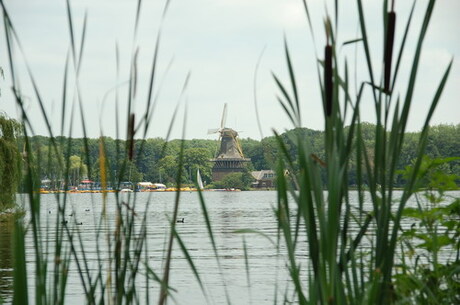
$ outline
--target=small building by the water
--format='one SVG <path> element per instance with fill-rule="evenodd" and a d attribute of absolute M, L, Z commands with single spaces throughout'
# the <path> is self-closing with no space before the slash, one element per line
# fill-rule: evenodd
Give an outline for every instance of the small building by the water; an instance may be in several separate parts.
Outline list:
<path fill-rule="evenodd" d="M 263 170 L 259 171 L 252 171 L 251 173 L 252 177 L 256 180 L 252 183 L 252 187 L 257 188 L 270 188 L 274 186 L 275 172 L 272 170 Z"/>

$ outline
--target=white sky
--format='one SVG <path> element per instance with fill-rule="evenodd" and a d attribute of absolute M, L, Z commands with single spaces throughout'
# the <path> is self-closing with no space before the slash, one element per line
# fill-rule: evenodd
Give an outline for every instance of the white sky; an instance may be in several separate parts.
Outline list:
<path fill-rule="evenodd" d="M 156 93 L 172 59 L 172 64 L 162 83 L 160 97 L 147 137 L 165 137 L 186 76 L 190 72 L 191 76 L 184 98 L 188 105 L 186 138 L 217 138 L 207 134 L 207 129 L 219 127 L 224 102 L 228 103 L 227 126 L 242 132 L 239 136 L 259 139 L 261 134 L 257 126 L 254 103 L 254 74 L 258 58 L 264 48 L 256 86 L 263 136 L 270 136 L 273 128 L 282 131 L 292 127 L 276 99 L 278 92 L 271 75 L 272 71 L 287 83 L 287 67 L 285 63 L 283 39 L 285 34 L 289 45 L 300 92 L 303 126 L 314 129 L 322 129 L 324 124 L 318 83 L 314 49 L 301 0 L 172 0 L 163 24 L 157 73 Z M 128 79 L 133 43 L 134 20 L 137 0 L 72 0 L 73 18 L 78 44 L 80 40 L 85 9 L 89 14 L 80 80 L 85 119 L 90 137 L 96 137 L 102 134 L 114 137 L 116 132 L 115 115 L 115 91 L 110 89 Z M 29 65 L 36 80 L 55 133 L 60 134 L 62 86 L 65 61 L 70 42 L 65 0 L 6 0 L 6 5 L 18 34 Z M 420 129 L 429 103 L 448 63 L 454 57 L 454 65 L 441 102 L 431 124 L 460 122 L 459 98 L 460 66 L 458 59 L 460 54 L 460 0 L 442 0 L 437 3 L 425 44 L 411 117 L 408 128 L 415 131 Z M 137 38 L 134 43 L 139 49 L 138 64 L 139 75 L 137 97 L 134 103 L 138 117 L 143 113 L 155 42 L 165 1 L 143 1 Z M 364 2 L 376 76 L 380 75 L 381 63 L 381 1 L 368 0 Z M 0 110 L 15 118 L 20 116 L 11 92 L 11 79 L 2 21 L 0 28 L 0 67 L 4 69 L 5 78 L 0 80 Z M 19 64 L 21 89 L 36 134 L 48 134 L 23 63 Z M 338 39 L 342 42 L 359 37 L 356 1 L 340 1 L 340 28 Z M 405 82 L 411 64 L 415 38 L 418 34 L 427 0 L 418 0 L 411 33 L 399 80 L 400 84 Z M 324 40 L 323 19 L 326 13 L 323 0 L 308 1 L 313 19 L 318 54 L 322 57 Z M 397 21 L 396 41 L 400 41 L 412 0 L 396 1 Z M 126 125 L 127 109 L 127 85 L 121 85 L 119 102 L 122 126 Z M 341 59 L 347 57 L 350 67 L 354 65 L 355 47 L 350 45 L 340 49 Z M 373 121 L 372 100 L 368 97 L 363 102 L 363 119 Z M 183 112 L 185 108 L 182 103 L 180 114 L 173 130 L 172 138 L 181 138 Z M 362 52 L 358 52 L 358 79 L 367 78 L 367 72 Z M 82 136 L 79 113 L 75 109 L 73 136 Z M 118 42 L 120 53 L 120 79 L 116 79 L 115 46 Z M 73 77 L 68 99 L 73 100 Z M 332 1 L 328 1 L 328 11 L 333 12 Z M 403 97 L 406 89 L 397 87 Z M 72 110 L 70 105 L 67 110 L 67 120 Z M 17 51 L 18 62 L 23 60 Z M 126 135 L 124 126 L 121 137 Z"/>

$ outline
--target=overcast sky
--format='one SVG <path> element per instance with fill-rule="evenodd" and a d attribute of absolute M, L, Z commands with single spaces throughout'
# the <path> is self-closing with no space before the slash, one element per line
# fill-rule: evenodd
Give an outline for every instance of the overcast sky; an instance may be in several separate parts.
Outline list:
<path fill-rule="evenodd" d="M 190 73 L 189 83 L 184 93 L 179 118 L 173 129 L 172 138 L 181 138 L 183 113 L 187 104 L 186 138 L 216 138 L 216 135 L 207 135 L 207 129 L 219 127 L 224 103 L 228 103 L 227 125 L 241 132 L 239 137 L 259 139 L 272 134 L 272 128 L 281 131 L 292 128 L 276 99 L 278 92 L 273 80 L 272 71 L 287 83 L 287 71 L 284 52 L 284 35 L 288 43 L 300 91 L 303 126 L 314 129 L 323 129 L 322 111 L 315 60 L 315 48 L 308 28 L 302 0 L 172 0 L 164 20 L 161 20 L 165 1 L 143 1 L 137 38 L 133 35 L 137 0 L 73 0 L 71 3 L 76 36 L 79 45 L 85 11 L 88 17 L 82 65 L 79 80 L 85 119 L 90 137 L 96 137 L 102 134 L 116 137 L 115 110 L 115 87 L 119 88 L 120 127 L 126 126 L 127 108 L 127 84 L 133 49 L 138 48 L 138 85 L 134 108 L 138 118 L 145 110 L 149 77 L 157 34 L 161 25 L 162 33 L 154 94 L 160 93 L 147 137 L 165 137 L 186 77 Z M 55 133 L 60 134 L 62 87 L 65 62 L 70 43 L 65 0 L 10 0 L 5 2 L 20 39 L 28 63 L 36 80 Z M 441 102 L 431 123 L 459 123 L 460 47 L 460 0 L 442 0 L 437 3 L 425 44 L 411 117 L 408 128 L 414 131 L 420 130 L 429 103 L 449 61 L 454 57 L 454 65 Z M 368 0 L 364 2 L 376 76 L 380 75 L 382 42 L 381 1 Z M 6 77 L 0 80 L 0 109 L 16 119 L 20 114 L 11 93 L 11 79 L 5 45 L 3 22 L 0 27 L 0 64 Z M 21 89 L 36 134 L 47 134 L 39 108 L 23 64 L 24 60 L 17 51 Z M 356 1 L 340 1 L 339 43 L 359 37 Z M 326 6 L 322 0 L 309 1 L 318 53 L 322 56 L 324 41 L 323 19 L 327 9 L 333 13 L 332 5 Z M 411 64 L 414 45 L 422 21 L 421 17 L 428 1 L 418 0 L 411 34 L 399 81 L 404 84 Z M 362 52 L 356 53 L 353 44 L 338 49 L 341 60 L 346 57 L 351 68 L 355 63 L 355 53 L 358 57 L 357 79 L 367 79 L 367 72 Z M 400 41 L 410 7 L 409 0 L 396 1 L 397 21 L 396 41 Z M 74 96 L 74 78 L 70 77 L 66 123 L 68 127 Z M 373 121 L 372 100 L 367 97 L 363 104 L 363 120 Z M 73 136 L 82 136 L 78 107 L 74 111 Z M 254 102 L 254 87 L 257 94 L 262 130 L 258 130 Z M 116 69 L 116 44 L 119 48 L 120 71 L 118 80 Z M 254 79 L 257 61 L 262 53 L 256 85 Z M 404 95 L 404 85 L 396 90 Z M 125 136 L 126 128 L 122 127 L 121 137 Z"/>

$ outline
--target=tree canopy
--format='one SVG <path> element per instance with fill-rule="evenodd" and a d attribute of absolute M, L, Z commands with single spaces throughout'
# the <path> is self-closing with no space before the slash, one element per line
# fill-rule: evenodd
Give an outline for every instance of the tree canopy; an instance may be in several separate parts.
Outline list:
<path fill-rule="evenodd" d="M 5 114 L 0 113 L 0 211 L 8 208 L 14 206 L 15 202 L 15 196 L 17 189 L 20 176 L 20 161 L 21 157 L 19 152 L 17 139 L 21 136 L 21 125 L 16 120 L 8 118 Z"/>
<path fill-rule="evenodd" d="M 136 140 L 134 147 L 134 157 L 132 161 L 127 162 L 126 145 L 125 141 L 105 137 L 97 139 L 90 139 L 58 137 L 56 142 L 63 144 L 56 150 L 51 148 L 50 138 L 41 136 L 30 137 L 35 152 L 40 152 L 41 158 L 41 179 L 61 179 L 62 173 L 58 172 L 56 165 L 61 160 L 70 160 L 69 174 L 74 183 L 86 176 L 95 181 L 99 180 L 99 165 L 100 142 L 104 141 L 104 151 L 108 170 L 115 178 L 123 180 L 130 180 L 134 182 L 145 181 L 165 183 L 172 186 L 176 184 L 181 140 L 166 141 L 160 138 L 155 138 Z M 199 169 L 206 186 L 213 182 L 211 173 L 212 163 L 208 161 L 213 158 L 219 146 L 218 140 L 184 140 L 182 184 L 195 184 L 197 170 Z M 248 167 L 248 171 L 267 169 L 274 169 L 280 153 L 278 143 L 274 136 L 270 136 L 259 141 L 250 138 L 240 140 L 244 155 L 252 160 Z M 458 125 L 442 125 L 432 126 L 426 153 L 431 158 L 447 158 L 460 156 L 460 124 Z M 298 128 L 283 133 L 282 137 L 296 167 L 297 148 L 293 137 L 300 136 L 308 142 L 315 157 L 324 160 L 324 132 L 305 128 Z M 419 136 L 417 132 L 406 133 L 406 140 L 401 152 L 399 169 L 403 169 L 410 164 L 415 157 L 415 149 Z M 375 125 L 368 123 L 362 123 L 363 137 L 370 157 L 374 155 L 372 149 L 375 129 Z M 460 163 L 457 159 L 444 165 L 447 174 L 460 175 Z M 402 186 L 406 180 L 401 174 L 395 182 L 395 186 Z M 350 170 L 349 184 L 356 183 L 353 170 Z M 355 164 L 348 165 L 353 169 Z M 236 187 L 236 181 L 234 186 L 225 185 L 229 187 Z M 88 151 L 84 150 L 87 145 Z"/>

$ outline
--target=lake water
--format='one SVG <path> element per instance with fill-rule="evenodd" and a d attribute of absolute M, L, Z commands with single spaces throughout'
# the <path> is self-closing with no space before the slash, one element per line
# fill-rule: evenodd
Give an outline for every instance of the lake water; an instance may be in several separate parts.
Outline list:
<path fill-rule="evenodd" d="M 288 282 L 287 275 L 284 271 L 284 263 L 268 240 L 260 235 L 234 233 L 239 229 L 249 229 L 258 230 L 270 236 L 276 241 L 276 221 L 272 210 L 276 203 L 276 192 L 272 191 L 262 192 L 203 192 L 219 253 L 222 273 L 219 271 L 207 230 L 197 192 L 182 192 L 180 196 L 179 218 L 184 218 L 184 223 L 177 223 L 177 230 L 187 247 L 200 274 L 211 304 L 225 304 L 225 287 L 233 304 L 272 304 L 275 282 Z M 169 232 L 169 221 L 172 217 L 174 202 L 176 194 L 172 192 L 157 192 L 153 193 L 136 193 L 136 212 L 140 221 L 148 204 L 148 235 L 149 263 L 157 273 L 161 276 L 165 253 L 165 237 Z M 65 215 L 72 214 L 71 207 L 75 211 L 73 216 L 67 216 L 69 224 L 75 220 L 83 225 L 73 227 L 80 231 L 90 267 L 96 269 L 96 242 L 104 249 L 105 240 L 96 240 L 95 229 L 101 215 L 102 194 L 69 194 L 68 198 L 69 208 Z M 206 300 L 179 246 L 175 242 L 171 271 L 170 284 L 176 291 L 168 304 L 206 304 Z M 43 194 L 41 198 L 43 231 L 49 231 L 51 241 L 57 210 L 57 202 L 54 194 Z M 71 264 L 69 274 L 66 304 L 84 304 L 84 300 L 75 264 Z M 11 269 L 1 264 L 1 294 L 6 297 L 7 305 L 11 300 Z M 34 254 L 32 235 L 28 234 L 26 242 L 26 247 L 29 275 L 29 285 L 33 284 Z M 114 194 L 108 194 L 107 211 L 109 221 L 115 219 L 116 206 Z M 152 303 L 158 302 L 158 285 L 151 280 L 150 294 Z M 243 241 L 245 235 L 248 254 L 250 284 L 248 286 Z M 144 276 L 140 276 L 139 291 L 145 290 Z M 132 192 L 123 196 L 135 196 Z"/>
<path fill-rule="evenodd" d="M 232 304 L 273 304 L 276 293 L 279 301 L 286 292 L 292 293 L 283 249 L 278 254 L 275 246 L 264 236 L 256 234 L 243 234 L 234 232 L 241 229 L 257 230 L 276 242 L 277 234 L 277 225 L 273 210 L 276 205 L 276 191 L 260 191 L 258 192 L 203 192 L 212 226 L 220 259 L 221 273 L 217 265 L 198 197 L 196 192 L 181 192 L 178 218 L 184 218 L 184 223 L 177 223 L 177 230 L 186 245 L 199 273 L 207 294 L 205 298 L 192 271 L 179 246 L 175 243 L 171 268 L 170 286 L 175 290 L 168 304 L 185 304 L 189 305 L 214 304 L 227 304 L 225 295 L 228 294 Z M 140 223 L 146 207 L 148 205 L 147 257 L 149 264 L 158 275 L 162 275 L 165 252 L 166 237 L 169 233 L 169 220 L 172 216 L 176 193 L 132 193 L 123 195 L 137 198 L 135 210 Z M 102 194 L 69 194 L 68 199 L 68 209 L 66 213 L 69 224 L 75 221 L 83 225 L 71 226 L 80 233 L 90 269 L 97 271 L 97 245 L 104 251 L 107 247 L 106 236 L 97 237 L 95 233 L 102 209 Z M 4 248 L 7 232 L 5 228 L 0 229 L 0 292 L 7 305 L 11 300 L 12 281 L 11 276 L 11 258 L 6 253 Z M 56 194 L 41 195 L 42 208 L 41 212 L 43 232 L 50 231 L 49 238 L 52 245 L 57 205 Z M 85 300 L 82 291 L 79 276 L 75 264 L 70 264 L 66 304 L 84 304 Z M 27 234 L 26 249 L 29 277 L 29 287 L 34 285 L 34 253 L 32 235 Z M 158 284 L 152 281 L 146 286 L 143 276 L 139 276 L 140 280 L 137 285 L 142 297 L 148 288 L 151 303 L 158 303 Z M 107 209 L 107 218 L 111 229 L 116 215 L 115 194 L 108 194 Z M 243 244 L 243 237 L 246 241 L 249 270 L 247 270 Z M 299 248 L 298 255 L 303 256 L 307 254 L 306 249 Z M 30 296 L 33 300 L 33 292 L 31 288 Z M 305 247 L 304 239 L 300 243 Z M 146 303 L 141 299 L 140 304 Z"/>

